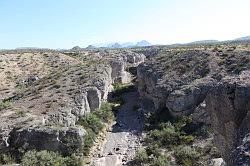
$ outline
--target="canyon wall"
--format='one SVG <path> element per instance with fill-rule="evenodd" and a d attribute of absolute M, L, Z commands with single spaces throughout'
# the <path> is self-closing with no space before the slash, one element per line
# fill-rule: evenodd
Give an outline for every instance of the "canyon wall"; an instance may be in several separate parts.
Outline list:
<path fill-rule="evenodd" d="M 166 110 L 174 117 L 179 117 L 185 115 L 190 115 L 194 121 L 202 122 L 206 124 L 212 124 L 215 135 L 215 142 L 227 164 L 231 166 L 249 164 L 249 143 L 250 123 L 249 119 L 250 109 L 250 83 L 249 60 L 245 61 L 248 63 L 240 64 L 243 60 L 240 58 L 249 58 L 250 53 L 242 52 L 230 53 L 226 59 L 224 54 L 206 51 L 194 50 L 174 53 L 171 52 L 152 58 L 144 64 L 139 65 L 137 70 L 138 76 L 138 89 L 141 97 L 150 100 L 154 103 L 154 110 Z M 244 66 L 244 69 L 237 73 L 232 70 L 232 66 L 237 67 Z"/>
<path fill-rule="evenodd" d="M 112 89 L 112 84 L 122 83 L 122 84 L 131 82 L 132 76 L 128 71 L 130 67 L 135 67 L 144 61 L 145 57 L 144 55 L 126 51 L 121 53 L 119 52 L 112 55 L 105 55 L 96 59 L 96 66 L 89 67 L 88 72 L 89 76 L 85 76 L 86 83 L 83 84 L 80 82 L 69 90 L 75 92 L 67 98 L 67 101 L 62 101 L 59 107 L 55 107 L 50 111 L 44 114 L 40 114 L 33 119 L 25 121 L 24 117 L 15 117 L 21 122 L 19 126 L 14 122 L 7 126 L 4 122 L 0 124 L 5 131 L 4 135 L 1 137 L 2 139 L 0 151 L 4 149 L 9 149 L 15 153 L 17 157 L 22 153 L 30 149 L 45 150 L 49 150 L 59 152 L 65 155 L 69 155 L 72 151 L 81 152 L 84 138 L 86 134 L 85 130 L 79 126 L 77 126 L 77 122 L 80 116 L 96 110 L 100 108 L 102 102 L 106 102 L 109 93 Z M 16 105 L 20 103 L 27 103 L 32 100 L 25 96 L 12 103 Z M 67 78 L 71 78 L 77 79 L 82 76 L 74 73 L 77 68 L 77 73 L 82 72 L 77 67 L 72 75 L 67 76 Z M 39 99 L 42 105 L 46 102 L 42 95 Z M 56 87 L 64 87 L 62 81 L 58 81 L 63 85 L 56 85 Z M 11 117 L 12 116 L 6 117 L 6 123 Z M 65 80 L 64 76 L 57 80 Z M 102 60 L 102 64 L 97 63 Z M 6 110 L 6 112 L 11 112 L 11 110 Z M 46 82 L 50 82 L 50 80 L 46 80 Z M 38 114 L 38 110 L 34 114 Z M 93 63 L 91 60 L 89 63 Z"/>

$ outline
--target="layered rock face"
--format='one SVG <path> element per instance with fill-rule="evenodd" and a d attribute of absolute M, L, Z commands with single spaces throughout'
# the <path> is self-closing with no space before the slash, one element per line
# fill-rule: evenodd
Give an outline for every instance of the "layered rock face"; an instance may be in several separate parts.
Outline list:
<path fill-rule="evenodd" d="M 250 71 L 245 71 L 237 77 L 229 77 L 224 79 L 220 82 L 211 90 L 206 99 L 207 103 L 207 111 L 211 113 L 212 120 L 212 124 L 215 132 L 215 141 L 222 151 L 223 157 L 229 165 L 237 165 L 239 158 L 232 157 L 232 153 L 236 148 L 236 147 L 241 145 L 246 146 L 246 153 L 249 153 L 249 141 L 247 136 L 250 132 L 250 98 Z M 242 153 L 238 155 L 241 155 L 247 157 L 247 154 Z M 244 137 L 247 140 L 243 141 Z M 249 159 L 248 162 L 244 164 L 249 164 Z"/>
<path fill-rule="evenodd" d="M 43 150 L 45 149 L 50 151 L 59 152 L 64 155 L 70 155 L 73 153 L 80 153 L 82 150 L 85 133 L 85 130 L 78 128 L 62 128 L 58 129 L 49 127 L 34 126 L 36 127 L 31 127 L 19 129 L 14 129 L 10 134 L 9 140 L 10 148 L 14 150 L 14 152 L 18 158 L 20 153 L 30 150 L 34 149 L 34 148 L 38 150 Z"/>
<path fill-rule="evenodd" d="M 187 51 L 189 52 L 184 52 L 179 56 L 167 59 L 162 59 L 167 57 L 156 57 L 152 59 L 145 64 L 139 65 L 138 70 L 137 68 L 139 86 L 138 89 L 142 96 L 151 99 L 154 103 L 155 109 L 162 109 L 167 107 L 174 116 L 181 116 L 186 114 L 190 114 L 201 102 L 203 102 L 207 93 L 214 83 L 214 79 L 208 75 L 209 70 L 208 57 L 209 57 L 208 53 L 199 51 Z M 196 66 L 194 65 L 200 62 L 200 66 Z M 192 56 L 197 54 L 197 57 Z"/>
<path fill-rule="evenodd" d="M 186 115 L 191 115 L 194 121 L 201 122 L 208 124 L 212 124 L 215 132 L 215 141 L 228 165 L 236 165 L 240 162 L 246 165 L 250 162 L 242 159 L 249 158 L 249 153 L 248 140 L 246 136 L 250 131 L 249 110 L 250 98 L 249 83 L 250 51 L 240 50 L 219 52 L 206 50 L 207 51 L 197 50 L 168 50 L 152 58 L 144 64 L 139 65 L 137 72 L 139 84 L 138 88 L 142 98 L 153 101 L 155 110 L 164 109 L 169 112 L 175 117 Z M 240 147 L 236 149 L 237 145 Z M 231 156 L 238 156 L 237 158 Z"/>
<path fill-rule="evenodd" d="M 0 117 L 1 122 L 0 127 L 4 132 L 0 140 L 1 149 L 8 148 L 17 153 L 32 149 L 57 151 L 65 155 L 70 154 L 70 150 L 79 151 L 82 146 L 85 135 L 84 129 L 76 125 L 79 117 L 92 111 L 99 109 L 101 105 L 107 98 L 108 94 L 112 89 L 112 84 L 117 83 L 129 83 L 131 80 L 131 75 L 127 71 L 129 67 L 135 67 L 144 61 L 145 56 L 129 51 L 109 51 L 102 54 L 89 52 L 77 53 L 68 53 L 64 56 L 72 56 L 68 59 L 74 59 L 75 63 L 71 66 L 69 66 L 54 72 L 27 85 L 27 88 L 23 90 L 20 94 L 16 95 L 16 100 L 12 100 L 12 106 L 2 111 L 3 113 Z M 17 116 L 15 112 L 12 108 L 23 110 L 25 111 L 23 116 Z M 15 126 L 19 126 L 18 130 Z M 66 142 L 69 140 L 73 142 Z"/>

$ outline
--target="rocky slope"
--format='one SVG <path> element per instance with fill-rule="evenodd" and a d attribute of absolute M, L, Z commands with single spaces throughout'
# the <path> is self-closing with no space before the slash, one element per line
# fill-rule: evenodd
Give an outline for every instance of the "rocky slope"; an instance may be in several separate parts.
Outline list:
<path fill-rule="evenodd" d="M 166 109 L 174 117 L 178 117 L 186 115 L 197 114 L 193 116 L 194 120 L 212 124 L 215 134 L 215 141 L 219 148 L 223 157 L 228 165 L 236 165 L 241 162 L 242 163 L 238 165 L 249 164 L 249 149 L 247 135 L 249 132 L 249 127 L 250 123 L 249 118 L 249 106 L 250 102 L 249 89 L 250 50 L 247 48 L 232 49 L 226 45 L 219 49 L 168 49 L 162 51 L 157 55 L 149 59 L 146 63 L 139 65 L 137 72 L 138 73 L 139 91 L 142 97 L 152 102 L 155 110 L 161 110 Z M 243 159 L 248 157 L 248 161 Z M 241 147 L 236 149 L 237 145 Z M 236 158 L 230 156 L 238 156 Z"/>
<path fill-rule="evenodd" d="M 10 83 L 9 90 L 13 93 L 8 93 L 4 90 L 1 90 L 1 113 L 0 117 L 1 121 L 0 126 L 1 131 L 0 146 L 0 152 L 11 151 L 15 153 L 18 160 L 20 154 L 31 149 L 56 151 L 64 155 L 68 155 L 73 151 L 77 151 L 81 152 L 81 149 L 85 135 L 85 130 L 76 124 L 79 117 L 89 112 L 94 111 L 99 108 L 102 102 L 106 100 L 108 94 L 112 88 L 112 84 L 117 83 L 127 83 L 131 81 L 131 75 L 127 71 L 130 67 L 134 67 L 143 62 L 145 57 L 141 54 L 134 53 L 129 51 L 109 50 L 102 52 L 97 51 L 69 52 L 64 52 L 60 53 L 56 52 L 19 53 L 11 54 L 5 53 L 0 55 L 2 63 L 11 65 L 3 65 L 2 79 Z M 19 83 L 17 89 L 18 76 L 25 80 L 29 80 L 31 75 L 37 77 L 31 81 L 23 81 Z M 10 81 L 5 78 L 10 74 L 17 74 Z M 14 64 L 9 62 L 14 60 Z M 21 68 L 18 64 L 22 64 Z M 17 69 L 14 65 L 17 64 Z"/>

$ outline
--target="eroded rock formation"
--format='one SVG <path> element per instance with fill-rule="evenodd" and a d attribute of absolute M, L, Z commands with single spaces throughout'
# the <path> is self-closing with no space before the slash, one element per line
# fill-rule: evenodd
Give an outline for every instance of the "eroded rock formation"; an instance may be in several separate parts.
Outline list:
<path fill-rule="evenodd" d="M 248 144 L 242 140 L 250 133 L 250 123 L 249 119 L 250 105 L 250 75 L 249 71 L 245 71 L 237 77 L 228 77 L 224 79 L 220 82 L 211 90 L 206 99 L 207 107 L 207 111 L 211 113 L 212 120 L 212 124 L 214 129 L 215 135 L 215 140 L 221 151 L 224 158 L 229 165 L 237 165 L 235 160 L 232 156 L 232 152 L 236 149 L 237 146 L 241 146 L 241 144 Z"/>
<path fill-rule="evenodd" d="M 69 155 L 71 150 L 76 151 L 80 153 L 85 134 L 85 130 L 76 124 L 80 116 L 99 109 L 101 105 L 107 98 L 108 94 L 112 89 L 112 84 L 119 83 L 129 83 L 131 80 L 131 75 L 127 70 L 131 67 L 135 67 L 144 61 L 145 56 L 128 51 L 119 52 L 120 51 L 106 52 L 102 55 L 95 53 L 92 57 L 88 56 L 82 56 L 80 52 L 74 53 L 66 53 L 76 59 L 86 58 L 85 65 L 80 62 L 69 67 L 55 72 L 48 76 L 29 84 L 25 92 L 18 96 L 17 100 L 13 100 L 12 107 L 6 109 L 0 118 L 3 121 L 0 125 L 1 129 L 4 130 L 0 140 L 1 150 L 7 148 L 19 155 L 24 152 L 31 149 L 44 150 L 50 150 L 59 152 L 65 155 Z M 10 109 L 19 108 L 28 112 L 23 112 L 24 116 L 19 116 L 15 115 L 13 120 L 15 112 Z M 35 105 L 31 105 L 35 99 Z M 52 101 L 49 97 L 53 97 Z M 26 118 L 27 115 L 31 116 Z M 84 54 L 90 54 L 88 52 Z"/>
<path fill-rule="evenodd" d="M 239 163 L 249 165 L 249 153 L 249 141 L 247 135 L 249 133 L 250 125 L 249 115 L 250 107 L 250 74 L 249 70 L 250 66 L 249 59 L 250 52 L 244 51 L 217 52 L 211 51 L 192 50 L 188 51 L 170 51 L 152 58 L 144 64 L 139 65 L 137 72 L 139 84 L 138 88 L 142 98 L 153 101 L 155 110 L 163 109 L 168 111 L 175 117 L 186 115 L 191 115 L 194 121 L 202 122 L 206 124 L 212 124 L 215 134 L 215 141 L 228 165 L 233 166 Z"/>

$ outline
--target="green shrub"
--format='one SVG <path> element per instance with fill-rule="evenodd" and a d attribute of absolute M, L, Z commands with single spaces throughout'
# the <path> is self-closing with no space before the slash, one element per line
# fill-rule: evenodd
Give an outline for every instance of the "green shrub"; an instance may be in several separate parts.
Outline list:
<path fill-rule="evenodd" d="M 121 96 L 121 94 L 128 92 L 134 91 L 135 89 L 134 85 L 130 84 L 115 84 L 113 85 L 114 89 L 113 94 L 115 97 L 120 96 Z"/>
<path fill-rule="evenodd" d="M 101 129 L 102 131 L 102 129 L 104 126 L 101 121 L 96 114 L 92 113 L 88 113 L 90 114 L 84 115 L 84 116 L 80 118 L 78 123 L 84 127 L 86 129 L 92 129 L 92 131 L 96 134 L 98 134 Z"/>
<path fill-rule="evenodd" d="M 176 130 L 181 130 L 182 126 L 183 128 L 184 126 L 192 121 L 190 117 L 184 116 L 182 117 L 178 117 L 180 118 L 176 119 L 173 125 L 175 126 Z"/>
<path fill-rule="evenodd" d="M 20 117 L 24 117 L 25 115 L 25 111 L 23 110 L 17 109 L 16 111 L 16 115 Z"/>
<path fill-rule="evenodd" d="M 201 155 L 196 149 L 189 146 L 179 146 L 175 148 L 174 153 L 174 154 L 176 158 L 177 163 L 184 166 L 192 166 L 196 164 L 199 159 Z"/>
<path fill-rule="evenodd" d="M 159 143 L 160 145 L 164 146 L 168 146 L 178 144 L 179 137 L 179 133 L 175 131 L 174 125 L 173 127 L 171 124 L 172 123 L 165 123 L 160 125 L 160 129 L 156 129 L 149 132 L 146 139 L 149 142 L 154 142 L 154 141 Z"/>
<path fill-rule="evenodd" d="M 113 104 L 109 103 L 103 103 L 100 108 L 100 109 L 92 113 L 95 114 L 100 120 L 101 118 L 102 122 L 108 123 L 109 122 L 113 120 L 114 118 L 114 116 L 112 110 L 114 106 Z"/>
<path fill-rule="evenodd" d="M 25 153 L 21 161 L 21 166 L 81 166 L 82 163 L 80 159 L 75 156 L 69 157 L 63 157 L 57 153 L 53 152 L 45 151 L 37 151 L 33 150 Z"/>
<path fill-rule="evenodd" d="M 152 145 L 154 146 L 150 146 L 145 150 L 141 150 L 136 153 L 135 161 L 135 165 L 142 165 L 159 166 L 168 166 L 172 163 L 170 163 L 170 159 L 163 153 L 162 153 L 157 145 Z"/>
<path fill-rule="evenodd" d="M 78 124 L 82 126 L 86 129 L 87 133 L 87 134 L 84 139 L 84 142 L 83 153 L 85 156 L 89 154 L 90 150 L 94 143 L 94 141 L 96 137 L 104 127 L 105 125 L 105 123 L 109 123 L 113 120 L 114 116 L 112 111 L 113 107 L 113 104 L 109 103 L 103 103 L 99 109 L 90 113 L 79 118 Z"/>
<path fill-rule="evenodd" d="M 146 151 L 149 156 L 151 155 L 156 156 L 157 156 L 161 155 L 161 151 L 160 146 L 158 143 L 152 143 L 147 146 L 149 147 L 146 147 Z"/>
<path fill-rule="evenodd" d="M 205 126 L 203 126 L 196 134 L 201 137 L 204 138 L 206 138 L 210 136 L 211 134 L 212 136 L 213 131 L 211 127 Z"/>
<path fill-rule="evenodd" d="M 8 101 L 0 101 L 0 110 L 2 110 L 10 106 L 10 102 Z"/>
<path fill-rule="evenodd" d="M 147 154 L 146 150 L 142 149 L 144 150 L 141 150 L 136 153 L 135 160 L 137 164 L 145 163 L 148 162 L 149 158 L 148 154 Z"/>
<path fill-rule="evenodd" d="M 93 146 L 96 135 L 92 130 L 87 130 L 87 134 L 84 139 L 83 153 L 86 157 L 88 155 L 92 146 Z"/>
<path fill-rule="evenodd" d="M 150 165 L 153 166 L 170 166 L 171 164 L 169 160 L 169 158 L 164 155 L 159 155 L 161 156 L 154 157 L 153 160 Z"/>
<path fill-rule="evenodd" d="M 181 143 L 184 144 L 189 144 L 194 142 L 195 137 L 191 135 L 181 135 L 179 138 Z"/>
<path fill-rule="evenodd" d="M 0 165 L 2 164 L 6 165 L 4 164 L 10 164 L 14 163 L 14 160 L 10 154 L 0 154 Z"/>

